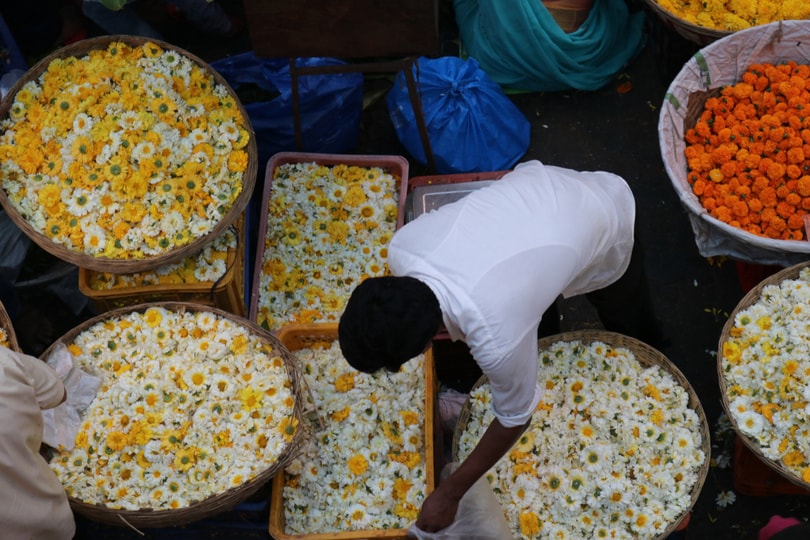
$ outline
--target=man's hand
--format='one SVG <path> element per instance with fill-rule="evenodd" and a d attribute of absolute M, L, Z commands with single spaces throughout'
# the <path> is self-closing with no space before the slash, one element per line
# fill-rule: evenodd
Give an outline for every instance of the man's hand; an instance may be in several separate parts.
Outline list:
<path fill-rule="evenodd" d="M 443 490 L 441 484 L 433 493 L 432 492 L 424 502 L 418 519 L 415 525 L 421 530 L 427 532 L 436 532 L 447 527 L 454 521 L 459 502 L 459 500 L 449 495 Z"/>

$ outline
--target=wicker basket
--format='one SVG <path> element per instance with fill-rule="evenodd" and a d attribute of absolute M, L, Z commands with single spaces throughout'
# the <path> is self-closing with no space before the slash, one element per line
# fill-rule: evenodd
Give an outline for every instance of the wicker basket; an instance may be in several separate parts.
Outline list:
<path fill-rule="evenodd" d="M 186 524 L 218 514 L 231 509 L 255 493 L 265 485 L 296 456 L 304 441 L 305 431 L 299 428 L 295 435 L 273 464 L 251 479 L 237 486 L 181 508 L 166 510 L 143 509 L 139 510 L 126 510 L 110 508 L 102 505 L 87 503 L 69 496 L 69 503 L 74 511 L 92 520 L 117 526 L 150 527 L 172 527 Z M 58 344 L 69 344 L 82 332 L 97 323 L 133 312 L 142 312 L 151 307 L 160 307 L 177 312 L 207 312 L 232 321 L 246 328 L 262 341 L 272 347 L 273 353 L 278 355 L 284 362 L 296 399 L 293 412 L 294 418 L 301 419 L 301 394 L 302 382 L 301 375 L 290 353 L 274 335 L 268 333 L 250 321 L 219 309 L 191 303 L 177 302 L 163 302 L 126 307 L 96 316 L 71 330 L 61 337 L 42 353 L 41 358 L 46 360 Z"/>
<path fill-rule="evenodd" d="M 190 302 L 218 308 L 243 317 L 246 315 L 244 295 L 245 287 L 245 247 L 246 235 L 243 215 L 236 224 L 237 244 L 236 249 L 229 251 L 226 261 L 226 272 L 215 283 L 203 282 L 180 284 L 159 284 L 136 287 L 118 287 L 110 289 L 96 289 L 91 286 L 96 277 L 97 271 L 79 267 L 78 276 L 78 285 L 80 292 L 89 298 L 99 313 L 123 307 L 144 303 L 174 301 L 179 302 Z"/>
<path fill-rule="evenodd" d="M 709 425 L 698 397 L 682 372 L 658 350 L 634 338 L 613 332 L 598 330 L 583 330 L 569 332 L 538 339 L 538 350 L 543 350 L 558 342 L 569 342 L 578 341 L 583 343 L 602 342 L 614 348 L 625 348 L 631 351 L 641 366 L 657 366 L 668 372 L 689 395 L 689 407 L 697 413 L 700 424 L 701 448 L 706 457 L 698 473 L 698 478 L 691 494 L 691 503 L 676 520 L 671 523 L 663 533 L 656 537 L 656 540 L 663 540 L 681 527 L 682 522 L 687 519 L 691 510 L 699 496 L 708 473 L 711 451 L 711 443 Z M 460 412 L 452 442 L 452 455 L 457 462 L 460 458 L 459 443 L 470 419 L 472 405 L 469 396 Z M 471 391 L 489 383 L 485 374 L 476 382 Z"/>
<path fill-rule="evenodd" d="M 684 20 L 660 6 L 657 0 L 645 0 L 650 9 L 656 14 L 666 27 L 674 31 L 683 38 L 700 46 L 705 46 L 734 32 L 725 31 L 709 28 L 694 24 Z"/>
<path fill-rule="evenodd" d="M 0 202 L 11 218 L 25 234 L 46 251 L 60 259 L 70 262 L 79 267 L 114 273 L 127 273 L 151 269 L 166 263 L 175 262 L 195 253 L 227 229 L 244 211 L 252 195 L 256 180 L 258 165 L 257 143 L 246 111 L 233 90 L 222 76 L 208 66 L 203 60 L 187 51 L 163 41 L 127 35 L 108 35 L 83 40 L 56 50 L 35 64 L 11 88 L 0 104 L 0 118 L 6 118 L 17 93 L 27 82 L 36 80 L 46 71 L 53 60 L 71 57 L 82 57 L 91 51 L 106 49 L 112 42 L 123 42 L 134 47 L 150 42 L 157 44 L 165 50 L 175 50 L 211 74 L 216 83 L 227 89 L 238 106 L 244 120 L 244 126 L 250 135 L 250 141 L 245 149 L 248 155 L 248 163 L 244 173 L 242 189 L 232 206 L 208 233 L 193 239 L 190 243 L 158 255 L 134 259 L 117 259 L 106 257 L 98 257 L 71 249 L 52 241 L 33 227 L 12 205 L 5 190 L 0 189 Z"/>
<path fill-rule="evenodd" d="M 269 525 L 270 535 L 277 540 L 354 540 L 383 538 L 388 539 L 404 540 L 407 536 L 407 529 L 371 530 L 334 533 L 319 533 L 307 535 L 290 535 L 285 532 L 285 514 L 283 497 L 284 483 L 284 474 L 279 474 L 273 479 L 271 495 Z M 435 444 L 440 435 L 434 427 L 439 408 L 435 406 L 437 386 L 432 353 L 429 349 L 425 354 L 425 383 L 426 387 L 425 418 L 434 420 L 425 422 L 426 474 L 426 496 L 434 489 L 436 481 L 435 454 Z M 337 324 L 328 323 L 305 325 L 288 325 L 278 330 L 278 340 L 290 351 L 328 346 L 337 339 Z"/>
<path fill-rule="evenodd" d="M 786 267 L 807 259 L 810 255 L 810 242 L 803 240 L 777 240 L 755 235 L 716 219 L 701 204 L 687 180 L 688 169 L 685 154 L 685 134 L 696 122 L 708 98 L 716 95 L 722 88 L 739 82 L 740 75 L 753 63 L 782 63 L 792 60 L 805 64 L 810 56 L 810 43 L 806 38 L 810 30 L 810 21 L 782 21 L 738 31 L 701 49 L 687 62 L 668 88 L 660 112 L 658 130 L 662 160 L 671 182 L 682 204 L 686 208 L 700 253 L 705 257 L 726 256 L 745 262 Z"/>
<path fill-rule="evenodd" d="M 758 442 L 741 431 L 739 425 L 731 412 L 731 406 L 729 401 L 727 381 L 722 365 L 724 353 L 724 346 L 729 340 L 731 331 L 735 324 L 735 320 L 739 313 L 747 309 L 758 302 L 761 298 L 763 289 L 769 286 L 777 286 L 786 280 L 797 278 L 804 269 L 810 267 L 810 262 L 805 262 L 788 267 L 765 279 L 747 293 L 739 302 L 725 323 L 718 343 L 717 356 L 717 370 L 721 393 L 722 404 L 739 439 L 758 459 L 788 481 L 806 490 L 810 489 L 810 483 L 804 481 L 782 463 L 769 458 L 765 456 Z"/>
<path fill-rule="evenodd" d="M 0 328 L 5 332 L 7 340 L 7 347 L 12 350 L 19 352 L 22 352 L 18 343 L 12 322 L 2 302 L 0 302 Z"/>

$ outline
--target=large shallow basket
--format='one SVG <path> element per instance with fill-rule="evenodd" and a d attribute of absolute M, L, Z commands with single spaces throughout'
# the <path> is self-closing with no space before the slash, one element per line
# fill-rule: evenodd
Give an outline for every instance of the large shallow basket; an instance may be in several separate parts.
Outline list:
<path fill-rule="evenodd" d="M 217 83 L 226 89 L 233 98 L 243 118 L 243 126 L 250 136 L 250 140 L 245 149 L 248 155 L 248 162 L 243 177 L 242 189 L 230 208 L 207 234 L 197 237 L 187 244 L 157 255 L 142 258 L 122 259 L 95 256 L 68 248 L 51 240 L 33 227 L 12 205 L 5 190 L 0 189 L 0 202 L 11 218 L 25 234 L 46 251 L 59 258 L 82 268 L 115 273 L 127 273 L 152 269 L 163 264 L 175 262 L 200 251 L 202 247 L 216 238 L 240 216 L 247 206 L 255 186 L 258 164 L 257 142 L 248 115 L 236 94 L 224 78 L 199 57 L 174 45 L 158 40 L 126 35 L 108 35 L 83 40 L 56 50 L 35 64 L 14 84 L 0 104 L 0 118 L 6 118 L 18 92 L 27 82 L 36 80 L 47 70 L 51 61 L 73 57 L 79 58 L 93 51 L 106 49 L 112 42 L 122 42 L 135 48 L 149 42 L 157 44 L 164 50 L 173 50 L 186 57 L 209 73 Z"/>
<path fill-rule="evenodd" d="M 632 337 L 612 332 L 600 330 L 583 330 L 567 332 L 538 339 L 538 350 L 547 349 L 557 342 L 580 342 L 584 344 L 595 342 L 601 342 L 613 348 L 625 348 L 632 352 L 639 364 L 644 367 L 658 366 L 671 375 L 688 394 L 689 398 L 688 407 L 696 412 L 700 423 L 701 449 L 706 457 L 697 474 L 697 480 L 691 492 L 691 501 L 689 505 L 678 518 L 671 522 L 663 533 L 656 537 L 656 540 L 664 540 L 684 522 L 699 496 L 708 473 L 711 451 L 711 446 L 709 426 L 699 398 L 682 372 L 658 350 Z M 460 412 L 454 432 L 452 444 L 452 456 L 457 462 L 460 458 L 460 440 L 470 420 L 472 405 L 469 395 Z M 472 387 L 471 392 L 488 383 L 488 379 L 484 374 Z"/>
<path fill-rule="evenodd" d="M 662 7 L 657 0 L 645 0 L 650 9 L 656 14 L 666 27 L 674 31 L 683 38 L 700 46 L 704 46 L 731 34 L 733 32 L 719 30 L 705 27 L 691 23 L 679 17 Z"/>
<path fill-rule="evenodd" d="M 784 281 L 798 278 L 803 270 L 810 267 L 810 262 L 802 262 L 784 269 L 766 278 L 748 292 L 739 302 L 725 323 L 718 343 L 717 356 L 717 369 L 723 407 L 726 412 L 732 426 L 745 447 L 753 453 L 759 460 L 788 481 L 806 490 L 810 490 L 810 482 L 806 482 L 781 462 L 768 457 L 763 453 L 762 448 L 756 440 L 742 431 L 737 420 L 731 411 L 728 382 L 723 368 L 724 346 L 729 340 L 731 331 L 739 314 L 754 305 L 762 299 L 763 290 L 767 287 L 780 285 Z M 810 313 L 802 310 L 802 313 L 806 313 L 810 323 Z M 798 309 L 806 306 L 797 305 Z"/>
<path fill-rule="evenodd" d="M 286 534 L 284 499 L 284 473 L 275 476 L 272 482 L 269 523 L 269 531 L 275 540 L 354 540 L 377 539 L 404 540 L 407 536 L 408 529 L 389 529 L 307 534 L 307 535 Z M 430 348 L 425 354 L 425 421 L 424 425 L 426 490 L 426 496 L 432 492 L 436 483 L 436 469 L 435 464 L 436 444 L 440 439 L 440 434 L 435 428 L 438 411 L 436 404 L 437 380 L 432 352 Z M 285 326 L 278 331 L 278 338 L 289 351 L 330 346 L 338 337 L 338 325 L 334 323 L 317 323 Z"/>
<path fill-rule="evenodd" d="M 231 509 L 252 495 L 264 486 L 296 456 L 304 441 L 305 431 L 297 428 L 296 433 L 273 464 L 242 484 L 181 508 L 166 510 L 143 509 L 135 510 L 123 510 L 85 502 L 69 496 L 70 506 L 75 512 L 95 521 L 120 526 L 149 527 L 169 527 L 183 525 L 218 514 Z M 173 312 L 207 312 L 232 321 L 244 327 L 266 344 L 272 347 L 273 354 L 279 356 L 283 361 L 290 380 L 295 401 L 293 415 L 300 423 L 302 402 L 301 397 L 302 380 L 300 372 L 290 353 L 276 337 L 244 318 L 216 308 L 187 302 L 156 302 L 116 309 L 94 317 L 67 332 L 42 353 L 41 358 L 45 361 L 59 344 L 68 345 L 81 333 L 95 324 L 134 312 L 143 312 L 152 307 L 161 307 Z"/>
<path fill-rule="evenodd" d="M 19 352 L 22 352 L 16 337 L 16 334 L 11 319 L 2 302 L 0 302 L 0 328 L 5 332 L 7 345 L 9 349 Z"/>
<path fill-rule="evenodd" d="M 711 216 L 697 198 L 687 180 L 688 169 L 685 154 L 685 133 L 696 124 L 707 98 L 719 94 L 721 88 L 739 82 L 740 75 L 753 63 L 781 63 L 793 60 L 799 63 L 810 63 L 810 21 L 782 21 L 738 31 L 714 42 L 700 50 L 684 65 L 667 90 L 660 113 L 658 129 L 660 149 L 664 166 L 682 205 L 686 208 L 700 254 L 706 257 L 725 255 L 743 261 L 758 264 L 786 266 L 800 262 L 810 257 L 810 242 L 802 240 L 776 240 L 755 235 L 727 224 Z"/>

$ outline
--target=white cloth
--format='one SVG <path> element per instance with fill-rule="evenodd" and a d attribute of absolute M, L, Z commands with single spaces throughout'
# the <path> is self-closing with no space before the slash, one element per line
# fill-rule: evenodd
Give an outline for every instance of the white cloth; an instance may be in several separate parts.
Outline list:
<path fill-rule="evenodd" d="M 491 385 L 495 415 L 506 427 L 522 425 L 530 418 L 542 395 L 537 383 L 537 328 L 543 313 L 561 294 L 567 297 L 599 289 L 621 278 L 629 263 L 632 249 L 635 205 L 630 187 L 618 176 L 605 172 L 578 172 L 531 161 L 522 164 L 490 186 L 474 191 L 460 200 L 418 217 L 395 233 L 389 247 L 388 263 L 393 275 L 415 277 L 429 286 L 439 299 L 445 326 L 453 340 L 464 340 Z"/>
<path fill-rule="evenodd" d="M 0 538 L 11 540 L 70 540 L 75 534 L 75 523 L 64 488 L 39 452 L 42 439 L 43 427 L 42 410 L 57 406 L 65 396 L 65 387 L 56 372 L 39 359 L 0 347 L 0 502 Z"/>

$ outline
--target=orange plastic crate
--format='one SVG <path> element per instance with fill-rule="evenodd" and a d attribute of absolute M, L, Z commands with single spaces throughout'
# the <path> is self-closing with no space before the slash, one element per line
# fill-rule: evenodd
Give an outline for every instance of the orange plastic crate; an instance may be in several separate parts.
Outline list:
<path fill-rule="evenodd" d="M 90 299 L 93 305 L 100 313 L 123 307 L 149 302 L 164 302 L 168 301 L 191 302 L 221 309 L 240 316 L 245 316 L 246 310 L 244 297 L 245 283 L 245 219 L 244 214 L 236 221 L 237 235 L 237 248 L 228 253 L 227 270 L 217 283 L 158 284 L 135 287 L 124 287 L 100 290 L 92 288 L 91 284 L 98 272 L 84 268 L 79 268 L 79 290 Z"/>
<path fill-rule="evenodd" d="M 283 495 L 284 485 L 284 473 L 280 472 L 272 479 L 269 524 L 270 535 L 276 540 L 334 540 L 389 539 L 403 540 L 407 539 L 407 529 L 369 530 L 332 533 L 317 533 L 305 535 L 291 535 L 286 533 Z M 424 425 L 426 477 L 426 496 L 432 492 L 436 484 L 436 456 L 441 454 L 440 450 L 441 433 L 436 429 L 438 410 L 436 405 L 438 385 L 436 378 L 432 350 L 425 352 L 425 418 L 432 421 L 426 421 Z M 291 352 L 303 349 L 324 346 L 328 346 L 337 339 L 337 323 L 321 323 L 306 325 L 289 325 L 282 328 L 277 332 L 277 336 L 283 345 Z"/>

